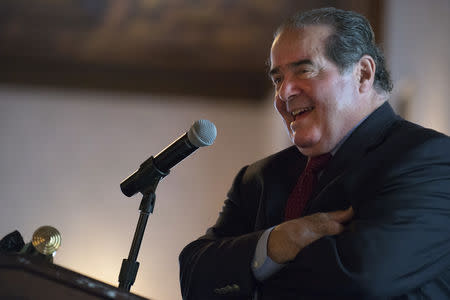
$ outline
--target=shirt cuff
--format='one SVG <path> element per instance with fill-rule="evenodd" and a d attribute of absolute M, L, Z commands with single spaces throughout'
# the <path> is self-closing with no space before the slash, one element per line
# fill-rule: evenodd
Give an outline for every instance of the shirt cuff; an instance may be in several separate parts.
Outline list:
<path fill-rule="evenodd" d="M 286 265 L 282 264 L 279 264 L 273 261 L 267 254 L 267 250 L 268 238 L 271 232 L 275 226 L 268 229 L 263 233 L 258 241 L 255 251 L 255 254 L 253 259 L 251 268 L 255 277 L 258 281 L 262 281 L 268 278 L 280 270 Z"/>

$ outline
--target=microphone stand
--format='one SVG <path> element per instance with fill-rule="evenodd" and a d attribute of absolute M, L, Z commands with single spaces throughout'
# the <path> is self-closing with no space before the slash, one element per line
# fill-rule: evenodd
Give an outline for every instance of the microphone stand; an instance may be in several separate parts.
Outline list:
<path fill-rule="evenodd" d="M 156 188 L 160 180 L 170 172 L 161 172 L 153 163 L 153 156 L 146 162 L 148 167 L 154 169 L 156 175 L 153 178 L 146 186 L 145 191 L 142 191 L 143 197 L 139 206 L 140 214 L 129 254 L 128 259 L 123 259 L 119 276 L 119 289 L 121 289 L 129 292 L 135 280 L 139 266 L 139 262 L 137 262 L 137 258 L 149 216 L 153 211 L 155 204 L 156 196 L 155 194 Z"/>

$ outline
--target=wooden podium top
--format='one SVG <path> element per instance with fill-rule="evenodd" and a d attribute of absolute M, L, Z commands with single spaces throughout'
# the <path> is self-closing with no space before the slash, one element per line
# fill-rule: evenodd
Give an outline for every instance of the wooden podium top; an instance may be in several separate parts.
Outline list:
<path fill-rule="evenodd" d="M 46 262 L 38 257 L 6 254 L 0 254 L 0 299 L 46 299 L 78 299 L 88 300 L 95 299 L 136 300 L 150 300 L 119 289 L 118 288 L 51 263 Z"/>

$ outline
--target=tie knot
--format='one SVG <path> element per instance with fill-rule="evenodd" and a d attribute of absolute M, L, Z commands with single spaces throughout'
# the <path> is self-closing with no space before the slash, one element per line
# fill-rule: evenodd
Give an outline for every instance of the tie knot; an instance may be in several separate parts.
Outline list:
<path fill-rule="evenodd" d="M 309 160 L 305 171 L 308 171 L 313 173 L 317 173 L 321 171 L 326 165 L 332 157 L 333 156 L 329 153 L 326 153 L 315 157 L 311 157 Z"/>

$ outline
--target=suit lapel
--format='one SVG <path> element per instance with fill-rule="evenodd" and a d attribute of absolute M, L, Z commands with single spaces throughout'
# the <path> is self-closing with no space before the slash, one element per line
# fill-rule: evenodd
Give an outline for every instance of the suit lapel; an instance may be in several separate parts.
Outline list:
<path fill-rule="evenodd" d="M 269 168 L 267 176 L 269 184 L 264 185 L 265 190 L 263 194 L 265 198 L 262 202 L 266 204 L 264 210 L 265 211 L 266 223 L 264 227 L 267 228 L 279 224 L 284 221 L 284 213 L 287 200 L 301 173 L 306 166 L 307 158 L 299 152 L 297 148 L 293 146 L 290 151 L 273 164 L 273 168 Z"/>
<path fill-rule="evenodd" d="M 387 101 L 369 116 L 366 120 L 361 123 L 341 146 L 333 157 L 320 179 L 316 190 L 308 204 L 305 213 L 309 214 L 314 212 L 323 210 L 327 207 L 326 203 L 325 197 L 321 197 L 328 189 L 332 185 L 340 179 L 345 178 L 345 174 L 350 171 L 355 165 L 359 165 L 362 161 L 366 154 L 376 148 L 384 139 L 392 127 L 395 121 L 400 119 L 394 112 Z M 330 197 L 336 202 L 337 197 Z M 340 200 L 345 202 L 345 199 Z M 330 207 L 335 207 L 335 204 Z"/>

